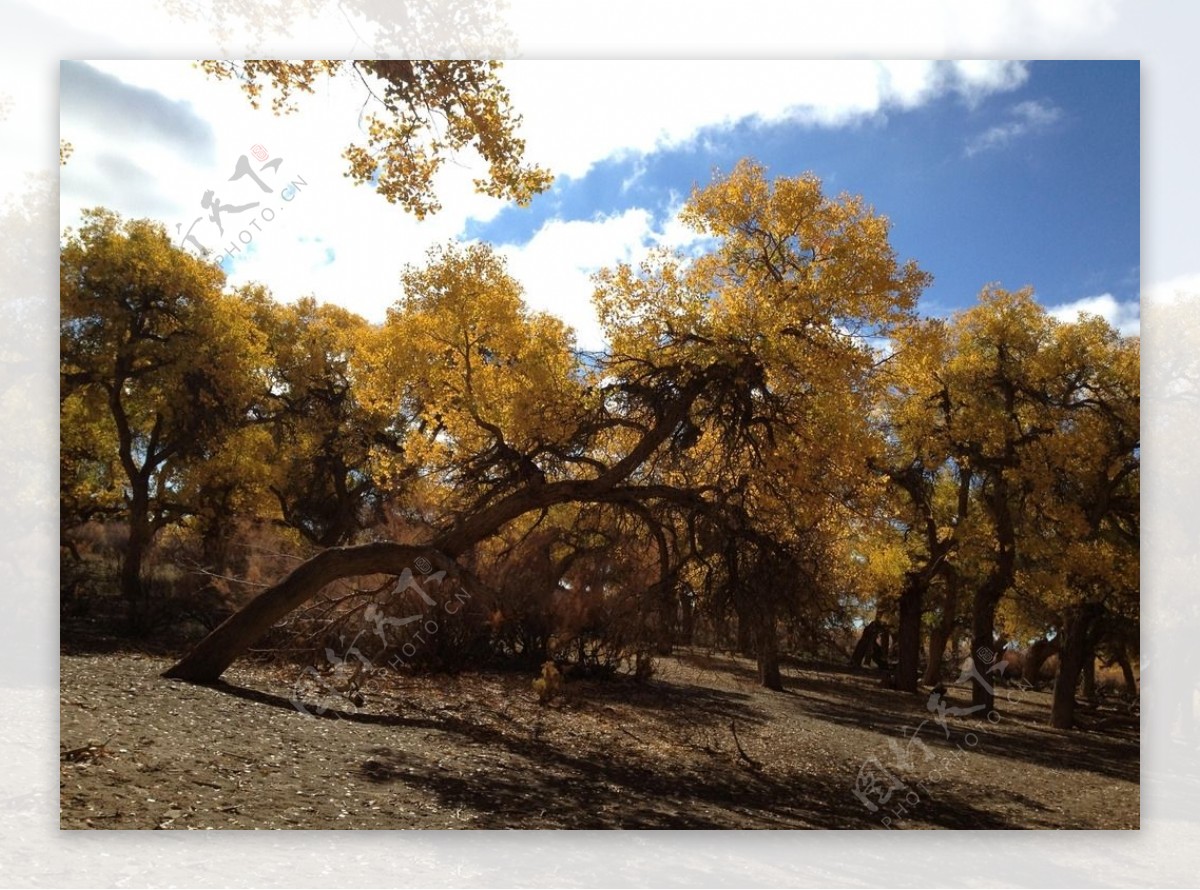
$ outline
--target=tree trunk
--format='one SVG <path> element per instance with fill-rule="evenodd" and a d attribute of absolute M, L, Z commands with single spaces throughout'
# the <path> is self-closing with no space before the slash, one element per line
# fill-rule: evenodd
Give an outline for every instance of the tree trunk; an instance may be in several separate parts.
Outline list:
<path fill-rule="evenodd" d="M 779 663 L 778 644 L 778 632 L 775 606 L 773 602 L 760 600 L 755 606 L 755 626 L 754 641 L 759 683 L 764 687 L 776 691 L 783 689 Z"/>
<path fill-rule="evenodd" d="M 1095 666 L 1095 655 L 1093 651 L 1089 650 L 1085 657 L 1082 672 L 1082 690 L 1084 699 L 1094 705 L 1097 701 Z"/>
<path fill-rule="evenodd" d="M 950 634 L 939 625 L 931 629 L 929 638 L 928 659 L 921 681 L 922 685 L 931 686 L 935 685 L 940 681 L 942 666 L 949 635 Z"/>
<path fill-rule="evenodd" d="M 915 693 L 918 687 L 921 626 L 925 585 L 920 577 L 910 572 L 900 597 L 899 606 L 899 625 L 897 634 L 898 654 L 898 662 L 895 675 L 895 685 L 898 690 Z"/>
<path fill-rule="evenodd" d="M 1091 626 L 1103 609 L 1098 604 L 1088 603 L 1074 610 L 1063 631 L 1063 640 L 1059 655 L 1059 669 L 1054 688 L 1051 721 L 1053 728 L 1070 729 L 1074 727 L 1075 694 L 1080 675 L 1091 653 Z"/>
<path fill-rule="evenodd" d="M 877 667 L 884 669 L 888 669 L 891 649 L 891 632 L 885 624 L 880 631 L 878 645 L 876 646 L 872 657 Z"/>
<path fill-rule="evenodd" d="M 994 709 L 995 699 L 991 666 L 999 656 L 994 633 L 994 621 L 996 609 L 1003 595 L 1011 588 L 1015 578 L 1016 564 L 1016 531 L 1008 484 L 1001 471 L 993 482 L 992 490 L 986 501 L 996 528 L 996 561 L 984 583 L 976 592 L 973 604 L 972 637 L 973 684 L 972 697 L 973 715 L 985 719 Z"/>
<path fill-rule="evenodd" d="M 456 563 L 433 548 L 380 542 L 352 547 L 334 548 L 323 551 L 301 565 L 277 584 L 265 591 L 221 624 L 162 676 L 196 682 L 215 682 L 236 658 L 269 628 L 328 584 L 343 578 L 371 574 L 388 574 L 402 576 L 406 570 L 411 573 L 415 560 L 423 556 L 435 571 L 445 570 L 451 578 L 458 580 L 464 577 Z"/>
<path fill-rule="evenodd" d="M 1137 697 L 1138 691 L 1137 683 L 1131 662 L 1124 644 L 1118 646 L 1115 655 L 1116 660 L 1120 666 L 1123 676 L 1125 688 L 1124 697 L 1129 698 Z"/>
<path fill-rule="evenodd" d="M 130 629 L 135 633 L 143 633 L 146 629 L 148 603 L 142 576 L 142 564 L 152 536 L 152 531 L 149 519 L 148 492 L 137 490 L 141 487 L 136 485 L 129 507 L 129 530 L 128 539 L 122 555 L 119 581 L 121 593 L 127 604 Z"/>
<path fill-rule="evenodd" d="M 992 593 L 986 584 L 976 594 L 973 605 L 972 644 L 971 658 L 973 663 L 972 696 L 973 716 L 986 717 L 994 708 L 995 701 L 993 680 L 991 668 L 999 654 L 995 651 L 994 618 L 999 598 Z"/>
<path fill-rule="evenodd" d="M 492 535 L 507 523 L 530 512 L 564 503 L 628 503 L 653 493 L 665 497 L 679 496 L 678 491 L 665 486 L 643 485 L 621 487 L 677 429 L 711 380 L 703 373 L 692 379 L 660 413 L 654 426 L 619 460 L 594 478 L 532 483 L 469 515 L 426 547 L 415 547 L 385 542 L 336 548 L 319 553 L 236 612 L 163 675 L 198 682 L 214 682 L 233 661 L 276 622 L 320 591 L 325 585 L 341 578 L 372 574 L 400 574 L 420 555 L 455 578 L 467 577 L 454 560 L 478 542 Z M 724 368 L 715 368 L 713 374 L 725 374 Z"/>
<path fill-rule="evenodd" d="M 1053 640 L 1039 639 L 1029 646 L 1023 655 L 1022 676 L 1024 681 L 1034 688 L 1039 688 L 1041 684 L 1041 671 L 1046 661 L 1051 655 L 1058 654 L 1061 647 L 1061 637 L 1056 635 Z"/>
<path fill-rule="evenodd" d="M 746 658 L 755 655 L 755 638 L 753 624 L 747 608 L 739 605 L 737 612 L 736 648 L 738 653 Z"/>
<path fill-rule="evenodd" d="M 658 632 L 656 642 L 656 653 L 662 656 L 669 656 L 673 650 L 679 622 L 679 607 L 674 584 L 665 580 L 659 582 L 660 587 L 658 591 L 659 619 Z"/>
<path fill-rule="evenodd" d="M 924 684 L 930 686 L 937 685 L 941 681 L 942 666 L 947 644 L 953 634 L 957 612 L 959 589 L 959 578 L 956 568 L 948 566 L 942 571 L 946 586 L 942 606 L 942 613 L 939 623 L 931 630 L 929 646 L 929 657 L 923 680 Z"/>
<path fill-rule="evenodd" d="M 883 628 L 883 623 L 876 619 L 867 624 L 864 628 L 853 652 L 850 661 L 851 667 L 859 668 L 863 667 L 863 662 L 873 654 L 877 639 Z"/>
<path fill-rule="evenodd" d="M 681 610 L 681 622 L 680 631 L 682 644 L 689 646 L 693 645 L 695 626 L 695 612 L 694 601 L 688 596 L 680 596 Z"/>

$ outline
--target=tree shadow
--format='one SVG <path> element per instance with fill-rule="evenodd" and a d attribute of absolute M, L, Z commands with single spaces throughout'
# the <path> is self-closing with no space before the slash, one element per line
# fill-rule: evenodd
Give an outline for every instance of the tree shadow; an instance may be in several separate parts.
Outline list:
<path fill-rule="evenodd" d="M 885 805 L 872 811 L 852 793 L 851 782 L 832 775 L 777 776 L 745 768 L 728 766 L 699 770 L 685 767 L 667 774 L 615 757 L 582 759 L 546 743 L 505 737 L 495 740 L 510 755 L 504 768 L 456 774 L 417 752 L 374 746 L 359 769 L 369 781 L 382 785 L 399 782 L 433 796 L 441 808 L 476 812 L 474 828 L 658 829 L 726 829 L 881 828 L 901 824 L 904 818 L 945 828 L 1020 828 L 1010 820 L 942 789 L 936 798 L 924 797 L 920 807 L 910 804 L 901 818 Z M 905 800 L 901 792 L 892 802 L 893 807 Z"/>
<path fill-rule="evenodd" d="M 598 707 L 622 705 L 667 716 L 679 715 L 680 719 L 701 725 L 723 723 L 735 720 L 750 725 L 762 724 L 770 718 L 761 708 L 752 705 L 753 696 L 747 693 L 715 689 L 688 682 L 659 680 L 645 682 L 611 681 L 576 683 L 568 686 L 571 699 L 583 704 Z"/>
<path fill-rule="evenodd" d="M 803 774 L 779 768 L 753 769 L 717 752 L 664 769 L 616 748 L 605 752 L 570 750 L 549 739 L 499 729 L 453 716 L 402 716 L 327 709 L 314 717 L 359 724 L 432 730 L 447 737 L 433 752 L 372 744 L 355 757 L 361 777 L 382 786 L 398 783 L 431 795 L 443 809 L 471 811 L 475 828 L 668 829 L 716 829 L 885 828 L 888 809 L 871 810 L 853 794 L 854 777 L 836 772 Z M 762 720 L 762 715 L 745 704 L 746 695 L 657 682 L 651 691 L 662 696 L 661 709 L 679 713 L 681 719 Z M 910 818 L 943 828 L 1016 828 L 1024 826 L 948 790 L 938 789 L 936 798 L 924 798 Z M 294 701 L 274 693 L 223 682 L 207 685 L 211 690 L 262 705 L 296 711 Z M 442 764 L 449 749 L 466 769 L 455 771 Z M 488 754 L 462 753 L 461 746 L 480 746 Z M 891 825 L 902 823 L 893 815 Z"/>
<path fill-rule="evenodd" d="M 929 690 L 912 695 L 877 686 L 881 672 L 870 669 L 788 658 L 783 678 L 784 690 L 778 701 L 789 702 L 806 716 L 843 726 L 895 735 L 898 741 L 928 720 L 920 738 L 928 744 L 955 747 L 969 732 L 980 740 L 977 750 L 987 755 L 1015 759 L 1055 769 L 1088 772 L 1137 783 L 1140 775 L 1139 725 L 1135 716 L 1113 711 L 1097 712 L 1083 705 L 1079 710 L 1081 730 L 1061 731 L 1030 723 L 1024 716 L 1005 715 L 1006 697 L 1023 693 L 1018 689 L 997 688 L 998 722 L 960 717 L 947 720 L 950 738 L 928 707 Z M 681 663 L 747 680 L 756 680 L 756 671 L 732 656 L 690 653 L 680 656 Z M 969 707 L 969 691 L 952 686 L 945 699 L 948 707 Z M 1104 731 L 1086 731 L 1089 725 Z"/>
<path fill-rule="evenodd" d="M 1138 783 L 1140 770 L 1140 748 L 1135 725 L 1121 715 L 1112 715 L 1107 719 L 1117 727 L 1114 733 L 1103 735 L 1096 732 L 1055 730 L 1047 726 L 1032 725 L 1021 716 L 1006 716 L 1003 692 L 997 689 L 997 722 L 960 715 L 942 719 L 928 708 L 929 691 L 914 695 L 794 674 L 785 676 L 785 685 L 796 693 L 809 692 L 797 706 L 813 718 L 845 726 L 894 733 L 898 741 L 924 723 L 920 738 L 930 745 L 957 747 L 969 733 L 979 741 L 970 747 L 980 754 L 1017 760 L 1055 769 L 1095 773 L 1106 777 Z M 942 699 L 949 709 L 969 707 L 969 692 L 955 687 Z"/>

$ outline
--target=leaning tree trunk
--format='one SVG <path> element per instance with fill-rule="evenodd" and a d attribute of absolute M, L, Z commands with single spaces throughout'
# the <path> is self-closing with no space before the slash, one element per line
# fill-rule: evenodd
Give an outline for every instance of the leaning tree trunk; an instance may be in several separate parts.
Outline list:
<path fill-rule="evenodd" d="M 457 563 L 433 548 L 381 542 L 352 547 L 332 548 L 321 552 L 301 565 L 277 584 L 265 591 L 221 624 L 163 676 L 195 682 L 214 682 L 244 650 L 254 643 L 265 631 L 328 584 L 343 578 L 371 574 L 402 575 L 406 570 L 412 572 L 417 559 L 423 557 L 435 571 L 445 570 L 450 577 L 462 578 Z"/>
<path fill-rule="evenodd" d="M 1092 649 L 1091 635 L 1093 623 L 1101 614 L 1102 608 L 1099 604 L 1087 603 L 1073 610 L 1063 631 L 1063 641 L 1059 656 L 1059 669 L 1054 688 L 1051 721 L 1053 728 L 1070 729 L 1074 726 L 1076 688 Z"/>
<path fill-rule="evenodd" d="M 895 676 L 895 685 L 898 690 L 909 692 L 916 692 L 918 687 L 921 626 L 925 585 L 921 577 L 916 573 L 909 573 L 899 601 L 899 624 L 897 633 L 898 661 Z"/>
<path fill-rule="evenodd" d="M 540 509 L 566 503 L 626 502 L 649 493 L 667 495 L 675 493 L 671 488 L 645 485 L 625 489 L 621 487 L 678 428 L 711 379 L 702 373 L 681 390 L 675 399 L 660 412 L 654 426 L 622 458 L 594 478 L 532 483 L 473 513 L 424 548 L 385 542 L 329 549 L 314 556 L 227 619 L 163 675 L 195 682 L 214 682 L 227 667 L 275 623 L 320 591 L 324 586 L 342 578 L 374 574 L 401 574 L 422 556 L 437 570 L 445 570 L 453 579 L 467 576 L 454 559 L 516 518 Z M 726 373 L 722 367 L 712 373 Z"/>

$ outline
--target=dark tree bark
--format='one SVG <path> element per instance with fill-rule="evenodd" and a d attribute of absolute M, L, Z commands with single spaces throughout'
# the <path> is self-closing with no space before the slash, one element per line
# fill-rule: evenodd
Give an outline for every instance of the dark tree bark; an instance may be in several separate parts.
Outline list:
<path fill-rule="evenodd" d="M 695 628 L 695 603 L 689 591 L 680 596 L 680 641 L 682 645 L 688 646 L 693 645 Z"/>
<path fill-rule="evenodd" d="M 935 578 L 955 572 L 948 560 L 957 545 L 956 535 L 944 537 L 934 512 L 932 482 L 917 468 L 911 467 L 903 473 L 890 474 L 891 480 L 907 492 L 915 508 L 920 511 L 928 555 L 927 562 L 918 569 L 907 573 L 899 604 L 899 622 L 897 642 L 898 660 L 895 677 L 896 689 L 916 693 L 920 674 L 921 623 L 926 595 Z M 966 518 L 970 500 L 971 473 L 960 469 L 956 515 L 952 525 L 956 530 Z M 953 626 L 954 603 L 950 603 L 948 627 L 943 619 L 941 642 L 937 650 L 937 665 L 932 668 L 933 682 L 937 682 L 945 640 Z"/>
<path fill-rule="evenodd" d="M 887 669 L 889 665 L 892 637 L 890 629 L 885 624 L 880 631 L 878 644 L 875 648 L 873 656 L 876 666 L 882 669 Z"/>
<path fill-rule="evenodd" d="M 1131 661 L 1126 648 L 1123 644 L 1118 644 L 1114 656 L 1122 671 L 1125 688 L 1124 696 L 1128 698 L 1133 698 L 1137 696 L 1138 692 L 1138 688 Z"/>
<path fill-rule="evenodd" d="M 1087 603 L 1071 611 L 1062 635 L 1063 640 L 1059 656 L 1059 670 L 1054 689 L 1051 719 L 1051 726 L 1061 729 L 1072 729 L 1074 725 L 1076 687 L 1088 660 L 1092 655 L 1094 625 L 1103 612 L 1103 607 L 1096 603 Z"/>
<path fill-rule="evenodd" d="M 876 619 L 866 625 L 862 632 L 850 659 L 851 667 L 859 668 L 863 667 L 863 662 L 874 654 L 875 649 L 879 635 L 884 629 L 883 623 Z"/>
<path fill-rule="evenodd" d="M 995 650 L 994 621 L 996 608 L 1000 599 L 989 586 L 985 585 L 976 594 L 973 605 L 972 642 L 971 657 L 974 669 L 972 680 L 972 707 L 977 708 L 972 715 L 978 717 L 986 717 L 994 708 L 995 703 L 993 678 L 991 672 L 992 667 L 999 655 Z"/>
<path fill-rule="evenodd" d="M 673 583 L 669 580 L 665 580 L 659 583 L 657 591 L 658 609 L 658 632 L 656 636 L 655 650 L 658 655 L 668 656 L 672 653 L 675 642 L 679 621 L 679 607 L 675 589 Z"/>
<path fill-rule="evenodd" d="M 1023 656 L 1022 675 L 1023 680 L 1034 688 L 1039 688 L 1041 684 L 1041 671 L 1046 661 L 1050 656 L 1058 654 L 1061 648 L 1061 637 L 1057 635 L 1052 640 L 1042 639 L 1037 640 L 1028 647 Z"/>
<path fill-rule="evenodd" d="M 277 584 L 265 591 L 220 625 L 162 676 L 194 682 L 215 682 L 236 658 L 269 628 L 328 584 L 343 578 L 371 574 L 401 575 L 406 569 L 412 572 L 416 558 L 422 557 L 430 562 L 435 571 L 445 570 L 450 577 L 461 578 L 461 573 L 456 563 L 435 549 L 384 542 L 333 549 L 323 551 L 301 565 Z"/>
<path fill-rule="evenodd" d="M 777 621 L 773 604 L 768 602 L 762 602 L 759 608 L 759 619 L 756 627 L 755 640 L 756 656 L 759 682 L 763 687 L 776 691 L 783 691 L 779 662 Z"/>
<path fill-rule="evenodd" d="M 748 615 L 739 610 L 737 617 L 736 648 L 739 654 L 745 657 L 750 657 L 754 655 L 755 647 L 753 629 Z"/>
<path fill-rule="evenodd" d="M 899 623 L 897 636 L 898 650 L 898 661 L 895 676 L 895 685 L 899 691 L 916 692 L 918 687 L 921 622 L 926 584 L 920 574 L 911 572 L 907 575 L 905 587 L 901 594 L 899 602 Z"/>
<path fill-rule="evenodd" d="M 1083 698 L 1094 706 L 1097 702 L 1095 663 L 1096 659 L 1094 651 L 1089 649 L 1084 659 L 1083 667 L 1081 673 Z"/>
<path fill-rule="evenodd" d="M 939 624 L 931 629 L 929 638 L 928 655 L 926 667 L 921 679 L 921 683 L 926 686 L 936 685 L 941 679 L 941 673 L 949 632 Z"/>
<path fill-rule="evenodd" d="M 134 436 L 122 400 L 123 383 L 128 378 L 127 361 L 118 361 L 118 384 L 109 389 L 109 406 L 118 434 L 119 458 L 129 484 L 127 521 L 129 528 L 128 540 L 122 556 L 119 577 L 120 591 L 128 606 L 130 627 L 136 632 L 145 630 L 147 599 L 142 577 L 143 560 L 154 536 L 154 527 L 151 516 L 150 479 L 155 470 L 166 458 L 167 451 L 158 451 L 158 440 L 163 418 L 159 414 L 148 442 L 143 462 L 139 465 L 135 456 Z"/>
<path fill-rule="evenodd" d="M 119 581 L 121 593 L 127 604 L 130 629 L 139 633 L 145 629 L 147 598 L 142 576 L 144 558 L 152 538 L 152 529 L 148 514 L 148 499 L 136 491 L 130 503 L 128 524 L 129 528 L 128 540 L 122 554 Z"/>
<path fill-rule="evenodd" d="M 986 718 L 994 709 L 995 702 L 993 678 L 990 673 L 992 666 L 999 657 L 995 635 L 995 613 L 1002 596 L 1014 585 L 1016 569 L 1016 529 L 1008 482 L 1001 471 L 993 478 L 991 490 L 985 497 L 985 503 L 995 525 L 997 549 L 995 560 L 985 581 L 976 592 L 973 602 L 972 631 L 972 658 L 974 670 L 972 680 L 972 703 L 974 717 Z"/>
<path fill-rule="evenodd" d="M 954 631 L 958 605 L 959 589 L 959 574 L 953 566 L 947 566 L 943 573 L 945 581 L 945 591 L 943 600 L 941 617 L 937 625 L 931 631 L 929 645 L 929 656 L 923 680 L 924 685 L 933 686 L 940 682 L 946 647 Z"/>

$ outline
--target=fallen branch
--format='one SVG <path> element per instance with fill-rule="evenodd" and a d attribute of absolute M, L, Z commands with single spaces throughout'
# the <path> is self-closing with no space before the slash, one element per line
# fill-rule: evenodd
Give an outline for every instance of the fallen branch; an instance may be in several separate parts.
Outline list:
<path fill-rule="evenodd" d="M 736 729 L 736 720 L 731 720 L 730 727 L 739 756 L 753 769 L 757 770 L 761 770 L 762 764 L 749 756 L 742 746 L 738 737 Z"/>
<path fill-rule="evenodd" d="M 639 737 L 626 728 L 622 726 L 618 726 L 618 729 L 623 732 L 631 738 L 638 742 L 642 744 L 647 744 L 644 740 Z"/>

